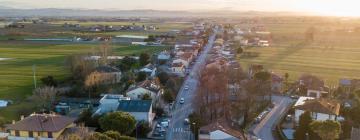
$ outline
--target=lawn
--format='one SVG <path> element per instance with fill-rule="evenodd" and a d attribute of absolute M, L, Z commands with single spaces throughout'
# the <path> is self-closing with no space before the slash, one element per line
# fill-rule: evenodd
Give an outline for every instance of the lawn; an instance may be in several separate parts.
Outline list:
<path fill-rule="evenodd" d="M 325 80 L 328 85 L 337 85 L 339 78 L 360 78 L 360 33 L 353 32 L 337 31 L 345 28 L 343 27 L 353 27 L 349 24 L 341 24 L 339 23 L 335 25 L 329 23 L 322 26 L 315 26 L 318 30 L 315 36 L 315 41 L 311 43 L 304 43 L 304 33 L 309 26 L 320 25 L 318 24 L 308 24 L 304 23 L 302 24 L 294 22 L 296 23 L 282 24 L 263 24 L 268 30 L 272 32 L 273 43 L 271 47 L 261 48 L 246 48 L 245 51 L 256 52 L 260 53 L 258 57 L 240 57 L 238 58 L 241 64 L 246 68 L 252 64 L 263 64 L 268 69 L 276 73 L 283 75 L 288 72 L 290 76 L 290 80 L 296 80 L 301 74 L 308 73 L 316 75 Z"/>
<path fill-rule="evenodd" d="M 51 75 L 55 76 L 56 79 L 62 79 L 69 75 L 69 71 L 64 67 L 64 59 L 67 55 L 79 53 L 87 53 L 97 49 L 99 45 L 81 44 L 62 45 L 48 44 L 22 43 L 20 42 L 17 43 L 11 42 L 0 42 L 0 58 L 12 58 L 9 60 L 0 61 L 0 99 L 5 99 L 14 101 L 14 105 L 12 105 L 7 108 L 0 110 L 0 116 L 4 117 L 9 120 L 14 119 L 18 119 L 24 110 L 33 110 L 36 104 L 27 101 L 26 98 L 32 94 L 33 85 L 32 66 L 36 64 L 36 72 L 37 80 L 44 76 Z M 112 45 L 114 55 L 127 55 L 138 54 L 142 52 L 152 53 L 160 51 L 169 47 L 152 47 L 130 46 Z"/>

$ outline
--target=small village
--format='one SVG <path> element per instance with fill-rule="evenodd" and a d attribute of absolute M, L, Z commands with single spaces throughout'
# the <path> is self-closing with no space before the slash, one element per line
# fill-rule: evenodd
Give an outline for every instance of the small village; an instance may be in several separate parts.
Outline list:
<path fill-rule="evenodd" d="M 38 77 L 36 64 L 32 65 L 31 85 L 31 95 L 26 97 L 25 101 L 35 105 L 33 110 L 19 109 L 18 119 L 8 120 L 2 118 L 0 112 L 0 140 L 138 140 L 154 139 L 181 140 L 284 140 L 358 140 L 360 133 L 360 78 L 344 76 L 335 84 L 313 73 L 304 72 L 297 76 L 275 69 L 269 63 L 264 64 L 256 60 L 265 54 L 260 51 L 277 47 L 274 42 L 280 38 L 274 36 L 272 31 L 260 24 L 254 24 L 249 27 L 242 24 L 226 23 L 219 21 L 200 19 L 193 20 L 191 26 L 181 30 L 175 29 L 166 32 L 157 33 L 161 28 L 154 24 L 145 24 L 137 23 L 133 20 L 125 19 L 127 25 L 110 24 L 105 22 L 85 27 L 78 22 L 64 22 L 57 27 L 78 33 L 67 38 L 55 37 L 40 38 L 34 37 L 16 38 L 10 37 L 6 40 L 38 44 L 45 43 L 78 44 L 76 45 L 90 44 L 88 53 L 72 53 L 63 59 L 59 57 L 64 64 L 64 71 L 69 71 L 68 76 L 64 78 L 57 78 L 54 73 L 48 73 L 47 76 Z M 29 26 L 54 26 L 46 21 L 33 19 L 32 23 L 13 22 L 5 26 L 4 30 L 21 30 Z M 0 109 L 6 109 L 20 102 L 0 97 Z M 306 31 L 304 44 L 314 41 L 314 32 Z M 132 53 L 125 55 L 119 55 L 117 45 L 128 46 L 124 50 Z M 253 63 L 242 63 L 249 58 L 254 59 Z M 11 60 L 3 57 L 3 61 Z M 138 48 L 145 50 L 140 52 Z"/>

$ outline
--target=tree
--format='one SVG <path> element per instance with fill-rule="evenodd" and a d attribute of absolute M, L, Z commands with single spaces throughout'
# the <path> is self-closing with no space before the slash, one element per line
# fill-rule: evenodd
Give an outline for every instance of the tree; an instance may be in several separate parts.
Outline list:
<path fill-rule="evenodd" d="M 295 132 L 294 135 L 295 140 L 305 140 L 306 138 L 306 133 L 311 134 L 310 125 L 312 121 L 311 115 L 310 112 L 307 111 L 305 112 L 300 116 L 299 121 L 299 126 L 297 127 Z"/>
<path fill-rule="evenodd" d="M 200 128 L 200 126 L 203 126 L 204 125 L 201 116 L 196 113 L 193 113 L 188 116 L 191 127 L 190 128 L 192 132 L 195 135 L 195 139 L 199 139 L 197 138 L 198 136 L 198 132 Z"/>
<path fill-rule="evenodd" d="M 341 131 L 341 126 L 339 122 L 331 120 L 327 120 L 325 121 L 315 121 L 310 124 L 310 128 L 322 138 L 320 139 L 327 140 L 334 140 L 338 138 Z"/>
<path fill-rule="evenodd" d="M 89 56 L 79 55 L 71 55 L 67 57 L 65 61 L 66 61 L 66 66 L 69 67 L 70 70 L 72 74 L 72 77 L 76 80 L 82 80 L 89 74 L 93 71 L 95 67 L 95 63 L 93 61 L 89 61 L 84 58 L 88 57 Z"/>
<path fill-rule="evenodd" d="M 150 57 L 148 53 L 141 53 L 139 59 L 140 66 L 144 66 L 150 63 Z"/>
<path fill-rule="evenodd" d="M 160 72 L 157 77 L 158 77 L 160 82 L 162 85 L 166 85 L 166 84 L 169 79 L 169 75 L 165 72 Z"/>
<path fill-rule="evenodd" d="M 242 47 L 238 47 L 237 49 L 237 53 L 240 54 L 244 53 L 243 52 L 243 48 Z"/>
<path fill-rule="evenodd" d="M 127 56 L 126 56 L 120 61 L 121 62 L 115 65 L 122 71 L 125 72 L 130 70 L 132 66 L 136 64 L 137 62 L 134 58 Z"/>
<path fill-rule="evenodd" d="M 86 109 L 82 111 L 78 118 L 77 123 L 84 123 L 85 125 L 85 126 L 97 128 L 100 127 L 99 122 L 99 120 L 100 116 L 92 116 L 92 114 L 93 114 L 91 110 L 93 109 L 90 108 L 88 109 Z"/>
<path fill-rule="evenodd" d="M 52 87 L 56 87 L 58 83 L 54 78 L 53 76 L 47 76 L 45 77 L 44 77 L 40 79 L 44 85 Z"/>
<path fill-rule="evenodd" d="M 43 105 L 43 109 L 46 109 L 51 110 L 54 103 L 56 99 L 57 93 L 58 92 L 56 88 L 47 86 L 43 87 L 36 88 L 33 92 L 33 97 L 36 99 L 40 99 L 39 103 L 40 102 L 46 102 Z"/>
<path fill-rule="evenodd" d="M 270 73 L 266 71 L 260 71 L 262 72 L 255 73 L 254 77 L 259 83 L 259 88 L 262 95 L 265 96 L 268 92 L 270 95 L 270 102 L 271 100 L 271 79 L 270 81 L 271 77 L 271 73 Z"/>
<path fill-rule="evenodd" d="M 121 134 L 119 132 L 115 131 L 107 131 L 103 133 L 105 135 L 113 139 L 114 140 L 120 140 L 121 136 Z"/>
<path fill-rule="evenodd" d="M 142 100 L 152 100 L 151 96 L 149 94 L 145 94 L 142 96 Z"/>
<path fill-rule="evenodd" d="M 146 138 L 148 133 L 151 132 L 151 128 L 149 127 L 149 123 L 143 121 L 139 123 L 137 127 L 136 132 L 135 132 L 137 136 L 142 138 Z"/>
<path fill-rule="evenodd" d="M 288 88 L 288 81 L 289 75 L 290 74 L 286 73 L 284 75 L 285 81 L 285 85 L 287 91 Z"/>
<path fill-rule="evenodd" d="M 90 137 L 89 140 L 114 140 L 114 139 L 104 134 L 97 132 L 93 133 Z"/>
<path fill-rule="evenodd" d="M 134 117 L 128 113 L 124 112 L 111 112 L 113 113 L 109 113 L 99 119 L 100 128 L 106 131 L 113 130 L 113 131 L 117 131 L 121 134 L 126 134 L 124 135 L 131 134 L 131 133 L 135 128 L 136 121 Z"/>
<path fill-rule="evenodd" d="M 139 72 L 137 75 L 136 82 L 140 82 L 146 80 L 147 76 L 146 72 Z"/>
<path fill-rule="evenodd" d="M 4 125 L 8 122 L 2 117 L 0 117 L 0 130 L 6 126 Z"/>
<path fill-rule="evenodd" d="M 162 96 L 165 102 L 170 103 L 174 101 L 174 96 L 170 90 L 169 89 L 165 89 L 164 92 L 164 94 Z"/>

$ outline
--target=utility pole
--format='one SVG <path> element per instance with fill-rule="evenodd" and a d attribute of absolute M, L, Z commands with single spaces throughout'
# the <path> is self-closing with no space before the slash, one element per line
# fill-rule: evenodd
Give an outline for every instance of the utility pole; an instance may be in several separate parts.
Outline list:
<path fill-rule="evenodd" d="M 38 88 L 37 87 L 36 74 L 36 66 L 35 63 L 32 67 L 33 75 L 33 77 L 34 89 Z"/>

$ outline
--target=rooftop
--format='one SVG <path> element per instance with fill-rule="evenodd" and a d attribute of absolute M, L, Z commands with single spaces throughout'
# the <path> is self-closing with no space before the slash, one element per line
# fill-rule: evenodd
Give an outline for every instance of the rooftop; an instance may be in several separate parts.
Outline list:
<path fill-rule="evenodd" d="M 337 102 L 332 100 L 324 99 L 314 99 L 310 100 L 305 100 L 304 103 L 299 105 L 295 106 L 296 109 L 305 110 L 307 111 L 321 113 L 333 115 L 339 115 L 340 109 L 340 104 Z"/>
<path fill-rule="evenodd" d="M 11 124 L 6 127 L 7 130 L 14 130 L 25 131 L 44 132 L 57 132 L 65 128 L 69 125 L 73 123 L 76 120 L 73 118 L 59 115 L 47 114 L 33 114 L 19 121 L 14 124 Z"/>
<path fill-rule="evenodd" d="M 121 100 L 123 101 L 119 101 L 119 105 L 117 110 L 127 112 L 149 112 L 150 108 L 151 110 L 152 101 L 150 100 Z"/>
<path fill-rule="evenodd" d="M 229 137 L 233 137 L 238 139 L 242 139 L 243 136 L 241 132 L 230 127 L 230 125 L 226 122 L 225 118 L 221 119 L 220 119 L 215 122 L 205 126 L 201 127 L 199 131 L 200 131 L 200 134 L 209 134 L 211 139 L 229 139 Z"/>

